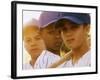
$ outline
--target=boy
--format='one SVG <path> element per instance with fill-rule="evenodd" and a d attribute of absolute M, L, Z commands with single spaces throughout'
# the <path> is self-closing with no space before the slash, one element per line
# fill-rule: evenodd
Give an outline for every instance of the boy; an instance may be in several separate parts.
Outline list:
<path fill-rule="evenodd" d="M 29 63 L 25 64 L 24 64 L 23 68 L 26 69 L 33 69 L 34 67 L 34 65 L 38 57 L 39 55 L 40 57 L 40 55 L 43 51 L 44 50 L 46 49 L 44 42 L 45 41 L 41 38 L 40 34 L 40 30 L 38 25 L 38 21 L 34 19 L 32 19 L 32 20 L 28 22 L 28 23 L 23 26 L 23 36 L 24 46 L 27 51 L 29 54 L 31 58 L 31 61 Z"/>
<path fill-rule="evenodd" d="M 90 48 L 89 44 L 88 35 L 90 28 L 90 18 L 89 14 L 85 13 L 58 13 L 61 15 L 60 18 L 56 23 L 56 28 L 61 30 L 61 36 L 65 45 L 69 46 L 71 48 L 71 52 L 68 54 L 66 54 L 64 58 L 58 61 L 49 67 L 51 67 L 51 68 L 60 66 L 61 65 L 63 67 L 76 67 L 91 66 L 91 55 Z"/>
<path fill-rule="evenodd" d="M 31 20 L 30 22 L 26 24 L 23 28 L 23 36 L 24 44 L 25 48 L 31 57 L 31 61 L 29 63 L 25 64 L 24 64 L 23 68 L 26 69 L 34 69 L 39 68 L 37 69 L 42 68 L 46 68 L 47 66 L 52 64 L 52 63 L 60 58 L 59 56 L 52 53 L 46 50 L 46 47 L 44 41 L 41 36 L 40 33 L 40 29 L 38 24 L 36 23 L 39 23 L 35 21 L 37 20 Z M 42 56 L 42 60 L 41 58 Z"/>
<path fill-rule="evenodd" d="M 60 34 L 55 28 L 54 25 L 55 27 L 55 21 L 52 21 L 53 18 L 53 20 L 59 17 L 50 17 L 52 13 L 53 16 L 57 15 L 56 12 L 42 12 L 41 16 L 40 14 L 40 19 L 39 19 L 41 31 L 40 32 L 43 39 L 45 43 L 47 50 L 45 50 L 49 53 L 47 54 L 48 53 L 44 53 L 39 56 L 37 62 L 36 60 L 36 64 L 34 68 L 48 68 L 50 64 L 51 66 L 52 64 L 53 63 L 60 59 L 60 55 L 59 57 L 60 53 L 60 49 L 62 42 L 62 40 Z"/>
<path fill-rule="evenodd" d="M 53 21 L 59 17 L 54 16 L 57 15 L 57 12 L 47 12 L 45 11 L 41 13 L 43 14 L 40 15 L 40 20 L 39 20 L 41 28 L 41 35 L 45 42 L 45 44 L 47 48 L 47 50 L 57 55 L 60 55 L 60 49 L 62 42 L 62 41 L 59 31 L 56 30 L 54 26 L 55 26 L 55 21 Z M 54 17 L 51 17 L 52 14 Z"/>

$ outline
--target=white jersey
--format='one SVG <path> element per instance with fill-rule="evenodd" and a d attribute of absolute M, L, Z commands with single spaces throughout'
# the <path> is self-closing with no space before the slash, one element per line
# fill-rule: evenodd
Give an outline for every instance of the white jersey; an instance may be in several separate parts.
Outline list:
<path fill-rule="evenodd" d="M 35 63 L 34 68 L 35 69 L 48 68 L 48 66 L 49 66 L 53 63 L 59 60 L 60 58 L 60 56 L 56 55 L 55 54 L 50 52 L 46 50 L 44 50 L 40 56 L 38 58 Z"/>
<path fill-rule="evenodd" d="M 23 69 L 27 70 L 28 69 L 33 69 L 33 68 L 30 63 L 27 63 L 23 65 Z"/>
<path fill-rule="evenodd" d="M 87 53 L 83 55 L 77 63 L 73 64 L 71 59 L 68 61 L 67 61 L 61 65 L 59 66 L 64 67 L 82 67 L 86 66 L 84 67 L 91 66 L 91 51 L 88 51 Z"/>

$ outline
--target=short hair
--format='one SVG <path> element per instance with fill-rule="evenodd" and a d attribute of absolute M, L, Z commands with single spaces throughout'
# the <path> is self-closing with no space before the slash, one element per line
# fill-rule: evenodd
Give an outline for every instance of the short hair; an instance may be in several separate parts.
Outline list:
<path fill-rule="evenodd" d="M 35 32 L 40 30 L 39 25 L 36 23 L 38 23 L 37 20 L 33 19 L 27 23 L 23 25 L 23 34 L 24 36 L 31 32 Z"/>

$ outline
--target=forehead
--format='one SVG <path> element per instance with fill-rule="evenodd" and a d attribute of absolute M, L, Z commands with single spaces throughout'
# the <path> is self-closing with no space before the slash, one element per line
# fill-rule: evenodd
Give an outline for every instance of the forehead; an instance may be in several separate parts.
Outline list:
<path fill-rule="evenodd" d="M 23 35 L 25 36 L 31 34 L 35 35 L 33 34 L 39 34 L 39 30 L 40 31 L 38 27 L 34 26 L 27 26 L 23 28 Z"/>
<path fill-rule="evenodd" d="M 68 27 L 75 28 L 76 28 L 80 25 L 68 22 L 66 22 L 63 26 L 63 28 L 70 28 Z"/>
<path fill-rule="evenodd" d="M 24 41 L 25 40 L 30 39 L 37 39 L 35 38 L 40 37 L 40 33 L 38 32 L 32 32 L 34 33 L 29 33 L 23 36 Z"/>
<path fill-rule="evenodd" d="M 66 19 L 64 20 L 65 19 L 61 20 L 61 23 L 64 25 L 78 25 L 80 24 L 76 24 L 76 23 Z"/>
<path fill-rule="evenodd" d="M 30 39 L 34 39 L 41 36 L 40 35 L 39 33 L 29 33 L 31 34 L 24 35 L 23 38 L 25 40 Z"/>
<path fill-rule="evenodd" d="M 66 25 L 67 26 L 77 26 L 79 25 L 69 20 L 65 19 L 59 19 L 61 20 L 57 21 L 55 27 L 57 28 L 61 28 Z"/>

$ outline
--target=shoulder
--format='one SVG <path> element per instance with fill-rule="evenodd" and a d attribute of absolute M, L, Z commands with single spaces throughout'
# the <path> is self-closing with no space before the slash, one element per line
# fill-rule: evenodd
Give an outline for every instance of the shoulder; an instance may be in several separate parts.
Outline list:
<path fill-rule="evenodd" d="M 91 56 L 91 51 L 89 49 L 89 51 L 84 54 L 86 55 L 83 55 L 82 59 L 84 60 L 88 60 L 86 61 L 90 60 Z"/>
<path fill-rule="evenodd" d="M 55 61 L 61 58 L 59 57 L 61 56 L 55 55 L 55 54 L 50 52 L 46 50 L 44 50 L 41 54 L 36 61 L 35 65 L 35 69 L 36 67 L 41 68 L 47 68 L 48 66 L 49 65 Z"/>
<path fill-rule="evenodd" d="M 46 50 L 45 55 L 48 57 L 56 58 L 60 58 L 60 56 L 55 54 L 51 52 Z"/>
<path fill-rule="evenodd" d="M 47 50 L 44 50 L 38 58 L 39 59 L 45 59 L 49 58 L 52 59 L 54 58 L 57 59 L 55 58 L 59 59 L 61 57 Z"/>
<path fill-rule="evenodd" d="M 90 66 L 91 64 L 91 51 L 89 49 L 89 51 L 84 54 L 86 55 L 82 55 L 84 56 L 79 60 L 81 61 L 79 61 L 81 65 L 83 64 L 85 66 Z"/>

